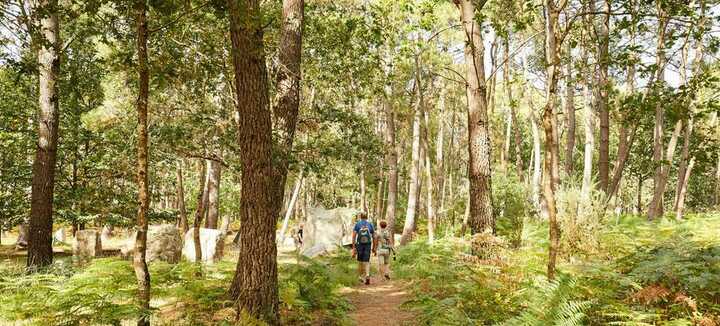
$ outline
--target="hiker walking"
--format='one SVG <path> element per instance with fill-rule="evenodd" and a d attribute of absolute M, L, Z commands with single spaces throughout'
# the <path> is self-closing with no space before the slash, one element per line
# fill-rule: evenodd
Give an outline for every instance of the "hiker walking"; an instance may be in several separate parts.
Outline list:
<path fill-rule="evenodd" d="M 386 280 L 390 280 L 390 258 L 391 254 L 394 254 L 394 249 L 392 245 L 392 239 L 393 233 L 387 227 L 387 222 L 383 220 L 379 222 L 380 228 L 376 235 L 376 239 L 375 244 L 377 248 L 376 251 L 376 256 L 378 257 L 379 271 L 384 277 Z"/>
<path fill-rule="evenodd" d="M 354 227 L 352 235 L 352 255 L 357 257 L 359 263 L 358 268 L 360 281 L 368 285 L 370 284 L 370 258 L 371 252 L 375 247 L 373 244 L 375 231 L 373 225 L 368 220 L 368 216 L 363 212 L 361 212 L 357 215 L 359 219 Z"/>

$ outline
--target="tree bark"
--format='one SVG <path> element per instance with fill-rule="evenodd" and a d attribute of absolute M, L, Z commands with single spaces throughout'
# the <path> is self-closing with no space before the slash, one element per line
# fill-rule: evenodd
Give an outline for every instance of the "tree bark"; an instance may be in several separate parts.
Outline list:
<path fill-rule="evenodd" d="M 369 214 L 368 206 L 367 201 L 367 193 L 364 166 L 361 166 L 360 171 L 360 209 L 367 214 Z"/>
<path fill-rule="evenodd" d="M 291 156 L 300 104 L 302 44 L 302 38 L 304 26 L 304 0 L 283 0 L 282 19 L 280 30 L 280 37 L 278 55 L 278 70 L 276 80 L 276 93 L 273 107 L 272 124 L 276 136 L 274 154 L 272 195 L 274 206 L 273 216 L 278 219 L 282 206 L 282 201 L 285 189 L 287 175 Z"/>
<path fill-rule="evenodd" d="M 196 262 L 202 262 L 202 255 L 200 237 L 200 230 L 203 219 L 206 213 L 206 208 L 208 204 L 209 191 L 207 191 L 206 183 L 207 177 L 207 168 L 208 164 L 202 159 L 199 163 L 199 185 L 197 199 L 197 204 L 194 218 L 193 229 L 193 238 Z"/>
<path fill-rule="evenodd" d="M 506 165 L 501 168 L 507 172 L 506 167 L 507 163 L 510 159 L 510 146 L 512 135 L 514 129 L 513 124 L 517 122 L 514 110 L 515 110 L 513 101 L 510 70 L 510 61 L 509 54 L 510 52 L 509 35 L 504 38 L 504 50 L 503 79 L 506 101 L 506 128 L 502 152 L 505 159 L 502 163 Z"/>
<path fill-rule="evenodd" d="M 289 203 L 284 217 L 282 226 L 280 231 L 279 240 L 280 245 L 284 242 L 290 216 L 291 216 L 299 195 L 300 189 L 303 182 L 303 174 L 301 173 L 296 182 L 291 199 Z"/>
<path fill-rule="evenodd" d="M 138 58 L 138 64 L 137 68 L 139 92 L 136 106 L 138 118 L 137 132 L 138 136 L 137 149 L 137 168 L 138 200 L 139 206 L 136 224 L 136 236 L 133 260 L 133 265 L 138 285 L 138 299 L 142 314 L 137 323 L 138 326 L 150 326 L 150 276 L 146 260 L 148 217 L 150 198 L 148 183 L 148 154 L 149 150 L 148 139 L 148 108 L 149 86 L 149 73 L 147 51 L 148 26 L 146 14 L 147 8 L 145 0 L 136 0 L 134 10 L 136 21 L 136 43 Z"/>
<path fill-rule="evenodd" d="M 532 169 L 532 175 L 530 179 L 531 197 L 532 202 L 537 212 L 541 210 L 540 194 L 541 190 L 541 140 L 538 120 L 535 112 L 535 107 L 531 87 L 527 81 L 524 86 L 529 110 L 529 117 L 533 144 L 531 158 L 528 169 Z M 526 75 L 529 72 L 527 58 L 524 58 L 523 63 L 523 69 Z"/>
<path fill-rule="evenodd" d="M 386 119 L 386 145 L 387 151 L 385 156 L 388 173 L 387 198 L 387 203 L 385 213 L 385 218 L 389 230 L 394 233 L 395 226 L 398 184 L 398 155 L 395 136 L 395 119 L 394 112 L 390 98 L 391 94 L 390 86 L 386 86 L 383 106 Z M 391 241 L 394 245 L 394 236 Z"/>
<path fill-rule="evenodd" d="M 567 52 L 567 60 L 565 80 L 566 91 L 565 114 L 567 129 L 567 133 L 565 147 L 565 164 L 564 168 L 566 176 L 572 176 L 574 169 L 574 154 L 576 135 L 576 124 L 574 99 L 575 95 L 575 81 L 573 75 L 573 71 L 572 67 L 573 63 L 572 58 L 572 47 L 568 41 Z"/>
<path fill-rule="evenodd" d="M 257 0 L 240 1 L 236 0 L 227 0 L 230 23 L 230 31 L 235 82 L 237 112 L 242 119 L 238 119 L 238 137 L 239 149 L 241 153 L 242 185 L 240 205 L 241 209 L 241 223 L 239 245 L 239 256 L 235 274 L 229 292 L 231 299 L 237 303 L 238 311 L 242 311 L 271 325 L 279 325 L 279 308 L 277 266 L 277 253 L 275 233 L 279 200 L 273 201 L 276 197 L 282 199 L 282 191 L 273 191 L 285 183 L 273 180 L 272 149 L 272 130 L 269 106 L 269 93 L 263 39 L 262 13 Z M 287 125 L 293 125 L 285 131 L 294 131 L 294 119 L 283 119 Z M 291 133 L 285 133 L 285 140 L 292 140 Z M 278 109 L 276 114 L 276 119 L 282 119 L 277 113 L 286 113 Z"/>
<path fill-rule="evenodd" d="M 660 174 L 657 178 L 657 184 L 655 184 L 655 188 L 653 193 L 653 197 L 648 208 L 648 218 L 651 220 L 659 216 L 662 216 L 662 202 L 666 184 L 670 169 L 669 165 L 662 168 Z M 665 160 L 672 163 L 673 159 L 674 153 L 679 136 L 683 126 L 683 120 L 678 120 L 675 125 L 675 128 L 672 134 L 666 150 L 666 155 Z"/>
<path fill-rule="evenodd" d="M 408 193 L 408 201 L 404 226 L 400 244 L 405 245 L 412 239 L 412 235 L 415 228 L 415 217 L 417 210 L 418 195 L 420 190 L 420 168 L 421 132 L 422 106 L 424 101 L 419 69 L 420 68 L 417 56 L 415 58 L 415 87 L 418 97 L 415 106 L 415 110 L 413 120 L 412 145 L 409 188 Z"/>
<path fill-rule="evenodd" d="M 188 226 L 187 213 L 185 203 L 184 191 L 182 167 L 183 163 L 182 161 L 178 161 L 176 170 L 177 176 L 176 186 L 177 198 L 177 208 L 180 216 L 179 227 L 181 229 L 183 236 L 188 230 Z"/>
<path fill-rule="evenodd" d="M 33 24 L 40 30 L 33 31 L 32 45 L 37 54 L 39 77 L 39 84 L 38 139 L 32 171 L 31 201 L 28 240 L 28 246 L 27 267 L 32 270 L 52 264 L 53 260 L 52 239 L 53 215 L 53 206 L 58 135 L 58 126 L 60 117 L 58 92 L 60 75 L 60 37 L 58 15 L 59 7 L 58 0 L 37 0 L 32 2 L 33 10 L 32 18 Z"/>
<path fill-rule="evenodd" d="M 657 216 L 662 214 L 662 196 L 655 195 L 662 190 L 664 193 L 664 184 L 661 189 L 663 169 L 663 142 L 664 132 L 663 128 L 664 120 L 664 108 L 662 103 L 657 103 L 655 110 L 655 118 L 653 150 L 653 162 L 656 166 L 654 178 L 654 194 L 650 205 L 648 208 L 648 218 L 653 219 Z M 656 72 L 650 87 L 657 89 L 663 79 L 666 60 L 665 47 L 665 41 L 668 22 L 669 18 L 659 2 L 657 5 L 658 15 L 658 32 L 656 54 Z"/>
<path fill-rule="evenodd" d="M 609 185 L 607 200 L 608 204 L 618 191 L 620 186 L 620 182 L 622 178 L 624 169 L 632 147 L 634 143 L 635 135 L 637 130 L 637 126 L 632 126 L 628 136 L 628 128 L 623 124 L 620 128 L 617 162 L 613 169 L 612 173 L 613 177 Z"/>
<path fill-rule="evenodd" d="M 688 186 L 689 181 L 692 170 L 695 164 L 695 157 L 692 157 L 688 165 L 686 173 L 684 174 L 683 181 L 679 182 L 682 186 L 680 187 L 679 192 L 676 208 L 676 219 L 681 220 L 683 216 L 684 205 Z"/>
<path fill-rule="evenodd" d="M 690 156 L 690 146 L 694 123 L 694 110 L 695 104 L 693 98 L 689 106 L 689 117 L 687 120 L 687 127 L 685 131 L 681 162 L 678 172 L 678 183 L 676 191 L 676 197 L 675 204 L 676 216 L 678 219 L 682 218 L 682 213 L 684 205 L 685 195 L 687 188 L 687 184 L 691 170 L 690 165 L 694 164 L 695 157 L 693 156 L 688 165 L 688 160 Z M 704 1 L 700 1 L 700 15 L 698 24 L 699 26 L 699 35 L 695 51 L 693 74 L 696 75 L 700 73 L 704 54 L 704 46 L 702 38 L 705 32 L 705 6 Z M 683 48 L 681 60 L 681 78 L 684 84 L 688 83 L 686 74 L 687 68 L 687 61 L 689 42 Z M 714 121 L 711 121 L 711 126 L 714 126 Z"/>
<path fill-rule="evenodd" d="M 218 225 L 219 209 L 221 171 L 222 165 L 217 161 L 211 159 L 208 163 L 209 171 L 208 169 L 207 200 L 207 214 L 206 227 L 212 229 L 217 229 Z"/>
<path fill-rule="evenodd" d="M 587 71 L 583 84 L 584 127 L 584 133 L 585 139 L 584 143 L 583 164 L 583 176 L 580 197 L 580 214 L 585 214 L 591 205 L 592 177 L 592 172 L 594 145 L 595 141 L 594 124 L 595 117 L 592 108 L 592 97 L 590 81 L 590 73 Z M 588 62 L 588 54 L 586 49 L 583 49 L 582 59 L 586 67 Z"/>
<path fill-rule="evenodd" d="M 546 148 L 545 153 L 543 187 L 543 193 L 548 210 L 549 232 L 550 243 L 549 248 L 549 256 L 547 270 L 547 276 L 549 280 L 555 279 L 557 254 L 559 249 L 560 231 L 557 216 L 555 193 L 556 181 L 559 174 L 558 148 L 556 144 L 556 119 L 555 104 L 557 96 L 557 87 L 560 64 L 559 50 L 562 41 L 559 37 L 560 32 L 558 29 L 559 15 L 562 8 L 558 8 L 554 0 L 544 0 L 545 14 L 546 18 L 545 25 L 546 30 L 545 51 L 547 65 L 546 70 L 547 77 L 546 94 L 546 102 L 543 113 L 543 126 L 545 133 Z"/>
<path fill-rule="evenodd" d="M 435 238 L 435 233 L 436 215 L 433 198 L 434 194 L 433 170 L 432 163 L 430 156 L 429 140 L 431 137 L 428 126 L 429 126 L 429 116 L 426 110 L 423 110 L 424 119 L 424 123 L 421 128 L 423 135 L 423 139 L 424 165 L 426 177 L 426 202 L 427 214 L 428 242 L 432 244 Z"/>
<path fill-rule="evenodd" d="M 598 163 L 599 187 L 603 191 L 608 194 L 609 174 L 609 112 L 608 108 L 609 102 L 609 66 L 610 62 L 609 49 L 609 26 L 610 22 L 611 8 L 609 0 L 604 0 L 603 14 L 599 15 L 600 21 L 596 28 L 596 32 L 598 40 L 598 55 L 597 88 L 596 105 L 599 116 L 600 126 L 599 160 Z"/>
<path fill-rule="evenodd" d="M 468 151 L 469 155 L 468 170 L 470 198 L 470 214 L 468 223 L 473 233 L 495 232 L 495 218 L 493 212 L 491 177 L 491 146 L 486 97 L 485 75 L 483 62 L 484 49 L 481 26 L 475 19 L 476 8 L 473 0 L 454 0 L 459 9 L 466 39 L 464 52 L 466 69 L 466 89 L 468 104 Z"/>

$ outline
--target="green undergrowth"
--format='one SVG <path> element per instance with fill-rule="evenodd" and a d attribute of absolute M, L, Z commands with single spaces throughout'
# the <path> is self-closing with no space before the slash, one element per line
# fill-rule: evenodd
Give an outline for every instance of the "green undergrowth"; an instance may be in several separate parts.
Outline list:
<path fill-rule="evenodd" d="M 641 217 L 626 216 L 606 222 L 592 235 L 575 237 L 589 240 L 572 243 L 572 250 L 567 249 L 568 243 L 563 243 L 558 276 L 551 282 L 545 277 L 547 249 L 547 225 L 540 221 L 525 221 L 522 244 L 518 249 L 509 244 L 497 249 L 497 258 L 481 260 L 471 255 L 467 239 L 447 238 L 438 240 L 431 246 L 421 239 L 400 250 L 395 268 L 396 275 L 408 281 L 415 298 L 404 305 L 418 313 L 418 324 L 427 325 L 720 325 L 720 219 L 720 215 L 690 215 L 686 221 L 663 220 L 649 223 Z"/>
<path fill-rule="evenodd" d="M 114 258 L 95 259 L 87 266 L 77 267 L 70 264 L 53 264 L 48 270 L 29 275 L 16 266 L 0 266 L 0 323 L 20 322 L 24 325 L 120 325 L 137 318 L 140 313 L 135 302 L 136 282 L 131 262 Z M 222 261 L 214 265 L 202 267 L 196 264 L 184 262 L 174 265 L 163 263 L 150 263 L 152 320 L 152 325 L 226 325 L 237 324 L 235 311 L 227 296 L 227 289 L 231 283 L 236 265 L 229 261 Z M 320 260 L 300 259 L 297 264 L 279 265 L 279 289 L 282 324 L 291 325 L 346 325 L 349 303 L 336 291 L 349 282 L 344 270 L 349 267 L 350 257 L 336 256 Z M 240 323 L 263 325 L 242 316 Z"/>

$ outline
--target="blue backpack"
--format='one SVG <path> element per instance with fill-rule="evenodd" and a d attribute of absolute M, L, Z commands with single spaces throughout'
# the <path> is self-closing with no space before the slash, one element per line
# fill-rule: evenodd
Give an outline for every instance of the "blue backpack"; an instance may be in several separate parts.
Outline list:
<path fill-rule="evenodd" d="M 372 235 L 367 224 L 361 226 L 359 232 L 358 231 L 357 242 L 360 244 L 370 244 L 372 241 Z"/>

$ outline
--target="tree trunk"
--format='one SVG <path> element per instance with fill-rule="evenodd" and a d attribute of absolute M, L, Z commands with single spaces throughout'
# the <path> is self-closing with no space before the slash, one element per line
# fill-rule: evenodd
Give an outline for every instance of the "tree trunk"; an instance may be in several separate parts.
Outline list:
<path fill-rule="evenodd" d="M 423 139 L 424 165 L 426 177 L 426 201 L 427 213 L 428 243 L 433 244 L 435 237 L 435 232 L 436 216 L 433 198 L 434 188 L 432 162 L 430 158 L 430 149 L 429 140 L 431 137 L 429 130 L 429 116 L 426 110 L 423 110 L 424 119 L 424 123 L 422 126 Z"/>
<path fill-rule="evenodd" d="M 231 299 L 237 303 L 238 311 L 242 311 L 271 325 L 279 325 L 279 301 L 278 294 L 276 232 L 276 214 L 279 210 L 278 203 L 282 197 L 282 191 L 273 191 L 279 187 L 277 179 L 273 180 L 272 151 L 272 130 L 269 106 L 269 94 L 263 38 L 262 14 L 258 0 L 239 1 L 235 0 L 227 0 L 232 44 L 232 54 L 234 70 L 236 103 L 238 114 L 243 118 L 238 120 L 238 137 L 239 149 L 241 153 L 242 183 L 240 204 L 241 210 L 240 220 L 242 226 L 239 231 L 239 256 L 235 274 L 229 292 Z M 276 118 L 292 126 L 285 131 L 294 131 L 294 119 L 283 119 L 276 114 Z M 292 140 L 291 134 L 285 133 L 286 139 Z"/>
<path fill-rule="evenodd" d="M 207 200 L 208 203 L 207 208 L 207 214 L 206 227 L 212 229 L 217 229 L 218 225 L 220 191 L 221 171 L 222 166 L 218 161 L 212 160 L 208 162 L 209 171 L 208 169 Z"/>
<path fill-rule="evenodd" d="M 648 218 L 651 220 L 659 216 L 662 216 L 662 202 L 670 167 L 666 166 L 661 169 L 661 173 L 657 178 L 657 183 L 655 187 L 652 200 L 648 209 Z M 683 126 L 682 120 L 678 120 L 667 147 L 665 161 L 668 162 L 672 162 L 673 160 L 674 153 L 679 136 Z"/>
<path fill-rule="evenodd" d="M 619 190 L 621 180 L 623 175 L 623 171 L 627 161 L 634 142 L 635 135 L 637 130 L 637 126 L 631 127 L 630 134 L 627 136 L 628 129 L 624 124 L 618 128 L 620 128 L 617 162 L 613 169 L 612 173 L 613 177 L 609 185 L 607 200 L 608 204 L 612 198 Z"/>
<path fill-rule="evenodd" d="M 694 123 L 694 110 L 695 104 L 693 99 L 689 106 L 690 116 L 687 120 L 687 127 L 685 131 L 682 153 L 681 164 L 678 170 L 678 184 L 676 192 L 675 209 L 678 220 L 682 217 L 682 213 L 686 188 L 687 188 L 686 179 L 689 179 L 690 169 L 688 162 L 690 147 L 690 141 L 692 136 Z M 702 40 L 705 30 L 705 6 L 704 1 L 700 1 L 700 15 L 698 25 L 700 25 L 700 34 L 696 40 L 697 44 L 695 51 L 694 65 L 693 70 L 694 75 L 699 75 L 702 64 L 704 53 L 704 45 Z M 689 42 L 683 48 L 681 59 L 681 76 L 683 84 L 687 84 L 687 78 L 686 73 Z M 693 164 L 696 157 L 692 156 L 690 164 Z M 710 125 L 714 126 L 715 122 L 711 121 Z"/>
<path fill-rule="evenodd" d="M 136 236 L 133 260 L 133 265 L 138 285 L 138 297 L 142 316 L 138 319 L 137 326 L 150 326 L 150 276 L 146 260 L 148 220 L 148 214 L 150 199 L 148 188 L 148 154 L 149 150 L 148 139 L 148 108 L 149 86 L 149 73 L 147 51 L 148 26 L 146 14 L 147 8 L 145 0 L 136 0 L 134 8 L 134 12 L 136 20 L 136 44 L 138 56 L 138 67 L 137 65 L 139 92 L 136 105 L 138 117 L 137 131 L 138 135 L 137 150 L 137 168 L 138 200 L 139 206 L 136 224 Z"/>
<path fill-rule="evenodd" d="M 389 230 L 394 234 L 396 212 L 398 185 L 398 155 L 395 136 L 395 119 L 394 112 L 391 101 L 391 90 L 389 86 L 385 86 L 385 90 L 383 106 L 386 119 L 385 137 L 387 151 L 385 157 L 388 173 L 387 198 L 387 203 L 385 213 L 385 218 Z M 391 241 L 394 245 L 394 237 L 391 237 Z"/>
<path fill-rule="evenodd" d="M 39 77 L 39 83 L 38 139 L 32 171 L 31 202 L 28 241 L 27 267 L 32 270 L 49 265 L 53 262 L 52 237 L 53 217 L 53 206 L 58 135 L 58 124 L 60 119 L 58 85 L 60 77 L 60 37 L 58 17 L 58 0 L 40 0 L 33 2 L 32 20 L 40 29 L 32 34 L 32 45 L 37 54 Z"/>
<path fill-rule="evenodd" d="M 572 67 L 573 63 L 572 58 L 572 47 L 568 41 L 567 54 L 567 60 L 565 80 L 566 91 L 565 114 L 567 129 L 567 133 L 565 147 L 565 164 L 564 168 L 566 176 L 572 176 L 574 169 L 574 154 L 576 135 L 576 124 L 574 98 L 575 96 L 575 81 L 573 77 L 573 71 Z"/>
<path fill-rule="evenodd" d="M 529 117 L 533 142 L 531 161 L 528 168 L 532 168 L 532 177 L 530 178 L 531 196 L 532 202 L 537 212 L 541 211 L 541 202 L 540 198 L 541 184 L 541 140 L 538 120 L 535 113 L 535 109 L 531 87 L 527 81 L 524 86 L 529 110 Z M 523 59 L 523 69 L 526 75 L 529 72 L 527 58 Z"/>
<path fill-rule="evenodd" d="M 543 126 L 545 133 L 546 148 L 545 153 L 543 187 L 544 198 L 548 209 L 549 233 L 550 240 L 547 273 L 548 279 L 552 280 L 555 276 L 557 253 L 559 249 L 560 231 L 557 216 L 555 193 L 556 181 L 559 173 L 558 150 L 556 143 L 556 118 L 555 105 L 557 94 L 557 86 L 560 64 L 559 50 L 562 41 L 559 37 L 558 22 L 561 8 L 557 8 L 553 0 L 544 0 L 546 21 L 545 23 L 546 31 L 545 53 L 548 64 L 546 68 L 547 78 L 546 95 L 546 102 L 543 114 Z"/>
<path fill-rule="evenodd" d="M 182 166 L 183 162 L 178 160 L 176 174 L 177 172 L 177 182 L 176 186 L 177 190 L 177 207 L 180 216 L 179 227 L 181 229 L 183 236 L 188 230 L 188 226 L 187 213 L 185 205 Z"/>
<path fill-rule="evenodd" d="M 368 206 L 367 201 L 367 195 L 365 175 L 364 167 L 361 167 L 360 170 L 360 209 L 367 214 L 369 214 Z"/>
<path fill-rule="evenodd" d="M 278 70 L 276 80 L 276 91 L 272 113 L 272 126 L 276 137 L 275 142 L 274 159 L 272 179 L 273 183 L 272 192 L 273 216 L 277 219 L 283 206 L 282 201 L 285 189 L 287 174 L 292 151 L 300 104 L 302 41 L 304 25 L 304 0 L 283 0 L 282 18 L 278 54 Z M 258 0 L 251 0 L 252 4 Z"/>
<path fill-rule="evenodd" d="M 592 172 L 594 145 L 595 140 L 594 131 L 594 121 L 595 119 L 591 104 L 592 100 L 590 80 L 590 75 L 588 72 L 584 79 L 583 88 L 584 124 L 584 133 L 585 137 L 583 159 L 583 176 L 580 197 L 580 214 L 585 214 L 591 205 L 592 177 Z M 587 63 L 588 57 L 587 50 L 583 49 L 583 62 Z"/>
<path fill-rule="evenodd" d="M 599 162 L 598 163 L 599 188 L 607 194 L 608 190 L 609 178 L 609 112 L 608 108 L 609 102 L 609 92 L 610 88 L 609 81 L 609 66 L 610 62 L 609 49 L 609 31 L 611 8 L 609 0 L 604 0 L 603 14 L 599 16 L 601 20 L 596 26 L 596 33 L 598 40 L 598 54 L 597 91 L 596 101 L 597 111 L 599 115 L 600 127 Z"/>
<path fill-rule="evenodd" d="M 208 205 L 208 197 L 209 197 L 206 185 L 207 177 L 207 166 L 210 166 L 204 161 L 199 161 L 199 185 L 197 199 L 197 204 L 194 218 L 193 231 L 193 238 L 196 262 L 202 262 L 202 255 L 200 239 L 200 230 L 202 221 L 206 213 L 206 209 Z"/>
<path fill-rule="evenodd" d="M 510 52 L 509 35 L 504 38 L 504 54 L 503 77 L 504 87 L 506 98 L 506 128 L 503 146 L 503 155 L 506 160 L 502 163 L 505 164 L 510 160 L 510 146 L 513 129 L 513 123 L 516 123 L 514 109 L 515 111 L 512 95 L 510 68 L 510 61 L 509 54 Z M 501 168 L 506 172 L 506 165 Z"/>
<path fill-rule="evenodd" d="M 643 179 L 639 177 L 638 179 L 637 190 L 637 213 L 638 215 L 642 214 L 642 184 L 644 180 Z"/>
<path fill-rule="evenodd" d="M 418 96 L 413 120 L 412 147 L 409 188 L 408 193 L 408 201 L 406 213 L 406 217 L 400 244 L 405 246 L 412 238 L 412 234 L 415 228 L 415 217 L 417 209 L 418 196 L 420 188 L 420 168 L 421 132 L 422 106 L 424 101 L 419 69 L 420 69 L 417 56 L 416 55 L 415 79 L 416 83 L 415 88 Z"/>
<path fill-rule="evenodd" d="M 468 150 L 469 156 L 468 169 L 470 200 L 470 214 L 468 223 L 473 233 L 495 232 L 495 220 L 493 212 L 491 177 L 491 146 L 486 97 L 485 76 L 483 60 L 484 50 L 481 25 L 475 20 L 476 9 L 473 0 L 455 0 L 455 3 L 459 8 L 466 39 L 464 52 L 466 69 L 466 90 L 468 102 Z"/>
<path fill-rule="evenodd" d="M 678 182 L 683 186 L 680 187 L 679 191 L 678 199 L 676 207 L 676 219 L 681 220 L 683 216 L 684 205 L 689 181 L 692 170 L 695 164 L 695 157 L 692 157 L 688 165 L 687 170 L 682 181 Z"/>
<path fill-rule="evenodd" d="M 376 220 L 379 224 L 379 220 L 383 219 L 384 214 L 383 213 L 383 207 L 384 207 L 383 203 L 385 196 L 385 178 L 384 173 L 381 173 L 380 178 L 377 185 L 376 199 L 375 203 L 374 214 Z"/>
<path fill-rule="evenodd" d="M 290 216 L 291 216 L 299 195 L 300 190 L 303 180 L 303 174 L 301 173 L 296 182 L 291 199 L 289 203 L 284 217 L 282 226 L 280 231 L 279 240 L 280 245 L 284 242 Z"/>
<path fill-rule="evenodd" d="M 439 219 L 444 218 L 445 214 L 444 202 L 443 202 L 445 183 L 444 141 L 445 128 L 446 122 L 445 115 L 446 117 L 446 103 L 447 91 L 444 86 L 441 90 L 439 102 L 438 123 L 438 131 L 435 143 L 436 147 L 434 173 L 434 179 L 433 183 L 436 187 L 435 194 L 438 201 L 438 211 Z"/>
<path fill-rule="evenodd" d="M 655 110 L 655 123 L 653 137 L 654 137 L 653 148 L 653 162 L 656 166 L 654 178 L 654 196 L 648 209 L 648 218 L 653 219 L 657 216 L 662 214 L 662 194 L 659 196 L 655 195 L 661 190 L 664 194 L 664 185 L 660 186 L 662 184 L 663 164 L 663 142 L 664 132 L 663 128 L 664 118 L 664 107 L 661 103 L 657 103 Z M 666 59 L 665 48 L 665 39 L 668 22 L 667 12 L 666 14 L 662 8 L 662 4 L 657 4 L 659 18 L 658 27 L 658 33 L 656 55 L 656 72 L 650 87 L 657 89 L 663 79 Z"/>

